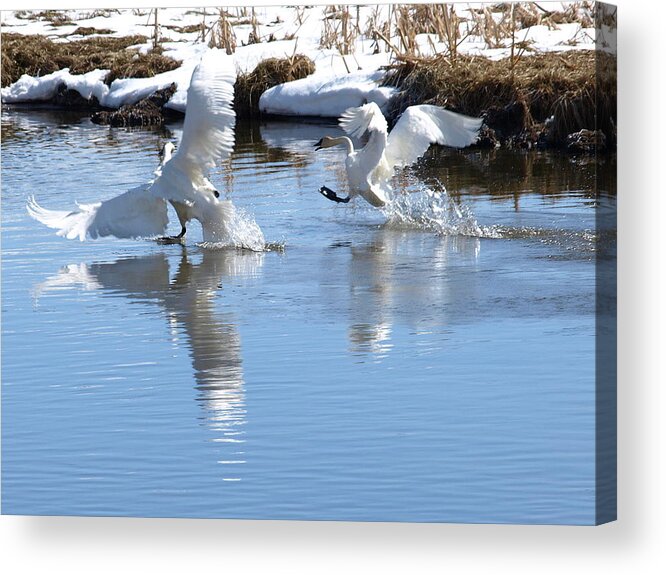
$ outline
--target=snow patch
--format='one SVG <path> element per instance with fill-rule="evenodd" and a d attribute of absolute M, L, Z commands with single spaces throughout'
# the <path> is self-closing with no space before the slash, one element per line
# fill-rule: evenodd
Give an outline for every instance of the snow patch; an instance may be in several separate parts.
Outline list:
<path fill-rule="evenodd" d="M 342 76 L 335 74 L 318 74 L 276 86 L 264 92 L 260 98 L 259 107 L 261 112 L 278 115 L 295 116 L 301 115 L 327 117 L 338 117 L 348 108 L 362 105 L 368 102 L 375 102 L 383 111 L 391 96 L 395 93 L 395 88 L 379 87 L 384 72 L 374 71 L 371 72 L 355 72 Z"/>
<path fill-rule="evenodd" d="M 43 101 L 48 100 L 54 96 L 59 85 L 64 84 L 69 88 L 77 91 L 83 98 L 88 99 L 94 96 L 101 102 L 105 99 L 110 89 L 103 81 L 109 70 L 94 70 L 82 75 L 74 75 L 70 73 L 68 68 L 66 68 L 41 77 L 34 77 L 27 75 L 23 75 L 15 83 L 2 89 L 1 94 L 3 103 L 13 103 L 29 101 Z"/>

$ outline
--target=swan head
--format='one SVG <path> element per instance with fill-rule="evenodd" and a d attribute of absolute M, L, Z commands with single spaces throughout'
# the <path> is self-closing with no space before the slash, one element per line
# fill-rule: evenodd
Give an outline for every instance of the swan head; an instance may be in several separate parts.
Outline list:
<path fill-rule="evenodd" d="M 320 150 L 320 149 L 332 147 L 340 143 L 338 138 L 333 138 L 329 136 L 325 136 L 319 140 L 314 146 L 315 150 Z"/>

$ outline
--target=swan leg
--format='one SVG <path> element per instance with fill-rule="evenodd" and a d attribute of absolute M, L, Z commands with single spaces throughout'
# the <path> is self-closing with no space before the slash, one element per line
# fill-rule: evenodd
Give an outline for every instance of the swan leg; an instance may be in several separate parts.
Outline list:
<path fill-rule="evenodd" d="M 184 237 L 186 233 L 186 227 L 182 226 L 181 232 L 175 236 L 169 236 L 161 237 L 157 239 L 158 243 L 163 244 L 171 244 L 182 243 Z"/>
<path fill-rule="evenodd" d="M 332 201 L 339 203 L 347 203 L 351 200 L 350 196 L 343 198 L 338 196 L 336 192 L 325 186 L 321 186 L 319 191 L 323 196 Z"/>

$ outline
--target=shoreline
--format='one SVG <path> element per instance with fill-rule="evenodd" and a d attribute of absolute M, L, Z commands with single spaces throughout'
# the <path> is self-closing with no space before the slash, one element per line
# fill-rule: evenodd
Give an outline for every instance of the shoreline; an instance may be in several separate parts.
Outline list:
<path fill-rule="evenodd" d="M 152 42 L 146 33 L 150 28 L 130 27 L 124 37 L 111 30 L 82 25 L 86 14 L 67 19 L 63 10 L 50 16 L 54 31 L 76 26 L 77 40 L 65 34 L 18 33 L 3 23 L 2 103 L 25 106 L 48 104 L 62 109 L 87 111 L 95 123 L 117 126 L 150 126 L 184 114 L 189 77 L 201 54 L 212 46 L 233 54 L 238 71 L 234 109 L 239 117 L 336 119 L 344 109 L 375 100 L 391 125 L 409 105 L 433 104 L 485 120 L 477 147 L 552 148 L 585 154 L 616 151 L 616 56 L 596 48 L 599 42 L 569 40 L 570 46 L 558 50 L 545 39 L 550 31 L 560 37 L 564 27 L 580 26 L 573 38 L 585 37 L 579 32 L 615 25 L 601 14 L 585 12 L 581 3 L 571 3 L 568 11 L 541 13 L 543 9 L 532 3 L 520 3 L 509 20 L 507 10 L 498 5 L 499 13 L 476 14 L 471 8 L 466 19 L 451 8 L 401 7 L 401 24 L 396 23 L 399 39 L 380 31 L 375 13 L 375 27 L 361 33 L 358 12 L 356 37 L 343 36 L 331 28 L 340 18 L 350 18 L 350 11 L 330 12 L 331 7 L 320 7 L 324 20 L 312 22 L 303 39 L 311 44 L 298 51 L 299 36 L 286 32 L 282 40 L 272 31 L 269 38 L 261 37 L 262 24 L 253 9 L 251 19 L 237 20 L 228 12 L 220 13 L 219 22 L 210 25 L 211 39 L 204 44 L 205 17 L 198 29 L 193 23 L 176 31 L 187 39 L 160 38 L 156 27 Z M 442 17 L 455 24 L 459 32 L 472 19 L 487 48 L 478 50 L 479 41 L 443 39 Z M 479 27 L 498 20 L 505 27 L 491 38 L 488 30 L 481 32 Z M 13 13 L 22 22 L 48 18 L 42 13 Z M 518 26 L 524 39 L 531 33 L 536 40 L 516 42 Z M 424 48 L 424 29 L 431 50 Z M 173 35 L 177 26 L 163 25 Z M 202 39 L 190 38 L 200 28 Z M 239 35 L 247 27 L 248 40 Z M 280 22 L 279 14 L 267 27 Z M 226 36 L 219 36 L 224 23 Z M 533 44 L 541 38 L 540 50 Z M 374 42 L 371 54 L 369 38 Z"/>

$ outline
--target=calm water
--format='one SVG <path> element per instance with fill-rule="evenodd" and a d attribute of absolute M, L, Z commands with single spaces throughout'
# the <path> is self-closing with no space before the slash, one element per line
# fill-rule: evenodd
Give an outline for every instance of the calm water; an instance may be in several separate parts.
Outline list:
<path fill-rule="evenodd" d="M 158 132 L 101 128 L 77 116 L 2 109 L 2 512 L 7 514 L 112 515 L 406 521 L 594 523 L 595 215 L 615 207 L 615 195 L 594 194 L 594 174 L 615 168 L 544 153 L 432 151 L 423 163 L 395 183 L 410 191 L 392 218 L 361 205 L 335 205 L 315 192 L 322 183 L 343 192 L 340 150 L 314 153 L 313 142 L 336 129 L 332 125 L 277 123 L 240 127 L 230 170 L 220 169 L 212 175 L 219 189 L 258 221 L 267 239 L 284 248 L 260 253 L 203 247 L 195 225 L 186 246 L 108 239 L 82 243 L 63 239 L 26 216 L 25 199 L 33 193 L 45 207 L 58 209 L 106 198 L 151 179 L 164 139 L 180 137 L 180 123 Z"/>

